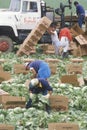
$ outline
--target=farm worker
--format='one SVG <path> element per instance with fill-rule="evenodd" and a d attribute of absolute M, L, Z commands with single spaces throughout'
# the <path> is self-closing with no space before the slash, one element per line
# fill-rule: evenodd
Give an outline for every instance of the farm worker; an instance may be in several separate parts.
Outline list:
<path fill-rule="evenodd" d="M 63 59 L 64 58 L 68 57 L 68 53 L 69 45 L 70 41 L 72 41 L 72 36 L 70 30 L 66 27 L 62 28 L 59 32 L 59 36 L 60 42 L 64 45 L 65 45 L 64 51 L 62 55 Z"/>
<path fill-rule="evenodd" d="M 31 80 L 29 84 L 29 86 L 30 98 L 26 105 L 26 107 L 27 109 L 31 107 L 32 105 L 32 101 L 34 94 L 40 94 L 41 93 L 44 97 L 45 99 L 49 99 L 49 98 L 53 91 L 52 87 L 51 87 L 46 79 L 40 78 L 35 78 Z"/>
<path fill-rule="evenodd" d="M 52 44 L 54 47 L 55 55 L 59 55 L 59 51 L 60 43 L 56 29 L 56 25 L 53 23 L 51 23 L 51 24 L 48 30 L 47 29 L 48 32 L 51 36 Z"/>
<path fill-rule="evenodd" d="M 59 55 L 60 46 L 61 48 L 62 46 L 63 50 L 62 58 L 66 58 L 65 54 L 67 53 L 69 45 L 69 40 L 66 36 L 66 38 L 64 41 L 64 38 L 60 38 L 59 40 L 58 34 L 56 30 L 56 25 L 53 23 L 52 23 L 49 28 L 48 31 L 51 35 L 52 43 L 54 46 L 56 56 L 57 55 Z M 68 31 L 69 33 L 68 29 L 65 29 L 66 34 Z M 64 35 L 64 37 L 65 37 L 65 36 Z M 70 39 L 71 39 L 71 38 L 70 37 Z M 65 41 L 66 40 L 66 43 Z"/>
<path fill-rule="evenodd" d="M 51 73 L 50 67 L 49 67 L 48 63 L 44 62 L 46 61 L 38 60 L 37 60 L 27 63 L 25 67 L 26 67 L 26 70 L 28 70 L 28 68 L 33 75 L 32 79 L 33 78 L 42 78 L 46 79 L 50 77 Z"/>
<path fill-rule="evenodd" d="M 85 11 L 82 5 L 81 5 L 76 1 L 75 0 L 74 4 L 76 8 L 76 13 L 78 17 L 78 23 L 81 28 L 82 28 L 82 25 L 84 21 L 85 17 Z"/>

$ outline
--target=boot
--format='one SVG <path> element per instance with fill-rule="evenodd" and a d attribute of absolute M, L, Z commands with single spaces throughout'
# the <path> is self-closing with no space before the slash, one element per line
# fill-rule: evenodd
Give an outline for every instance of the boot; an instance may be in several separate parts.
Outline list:
<path fill-rule="evenodd" d="M 51 110 L 50 106 L 47 104 L 46 105 L 46 111 L 49 115 L 51 111 Z"/>
<path fill-rule="evenodd" d="M 32 105 L 32 99 L 29 99 L 29 100 L 26 105 L 26 109 L 30 108 Z"/>
<path fill-rule="evenodd" d="M 68 52 L 63 52 L 62 56 L 63 60 L 64 58 L 68 58 Z"/>

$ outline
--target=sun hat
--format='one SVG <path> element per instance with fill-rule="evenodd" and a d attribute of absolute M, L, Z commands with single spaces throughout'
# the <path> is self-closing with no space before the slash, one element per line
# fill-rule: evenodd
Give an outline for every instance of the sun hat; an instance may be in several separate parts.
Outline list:
<path fill-rule="evenodd" d="M 30 83 L 33 87 L 34 86 L 38 85 L 39 81 L 37 78 L 35 78 L 31 80 Z"/>

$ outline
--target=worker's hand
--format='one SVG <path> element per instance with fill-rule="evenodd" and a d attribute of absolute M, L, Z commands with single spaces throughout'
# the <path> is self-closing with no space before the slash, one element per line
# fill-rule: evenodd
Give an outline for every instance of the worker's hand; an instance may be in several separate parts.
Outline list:
<path fill-rule="evenodd" d="M 49 93 L 43 97 L 47 98 L 45 99 L 49 99 L 50 95 Z"/>
<path fill-rule="evenodd" d="M 30 98 L 32 99 L 34 96 L 34 94 L 30 93 Z"/>

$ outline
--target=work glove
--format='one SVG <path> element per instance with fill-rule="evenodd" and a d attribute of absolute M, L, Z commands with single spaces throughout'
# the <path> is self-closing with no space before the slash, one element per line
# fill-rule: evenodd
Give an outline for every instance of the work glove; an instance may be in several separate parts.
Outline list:
<path fill-rule="evenodd" d="M 33 99 L 34 95 L 35 94 L 30 93 L 30 99 Z"/>
<path fill-rule="evenodd" d="M 50 95 L 49 93 L 43 97 L 47 98 L 45 99 L 49 99 Z"/>

